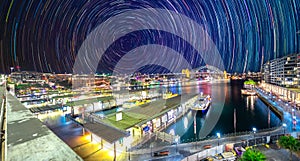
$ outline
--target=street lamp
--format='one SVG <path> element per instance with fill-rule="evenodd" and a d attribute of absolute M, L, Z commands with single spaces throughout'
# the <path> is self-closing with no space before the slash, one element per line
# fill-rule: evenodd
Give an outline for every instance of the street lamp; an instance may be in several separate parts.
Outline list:
<path fill-rule="evenodd" d="M 285 134 L 285 129 L 287 125 L 288 124 L 284 123 L 283 124 L 284 136 Z"/>
<path fill-rule="evenodd" d="M 152 154 L 153 142 L 150 144 L 151 154 L 151 158 L 153 155 Z"/>
<path fill-rule="evenodd" d="M 179 138 L 177 135 L 175 139 L 176 145 L 176 154 L 178 152 L 178 148 Z"/>
<path fill-rule="evenodd" d="M 216 153 L 218 153 L 219 141 L 220 137 L 220 133 L 217 133 L 218 141 L 218 145 L 216 149 Z"/>
<path fill-rule="evenodd" d="M 255 127 L 252 129 L 253 131 L 255 144 L 256 145 L 255 132 L 256 134 L 257 129 Z"/>
<path fill-rule="evenodd" d="M 126 151 L 128 155 L 128 160 L 130 161 L 130 145 L 128 148 L 126 145 Z"/>
<path fill-rule="evenodd" d="M 131 160 L 130 155 L 130 149 L 131 147 L 129 145 L 128 154 L 128 160 L 130 161 Z"/>
<path fill-rule="evenodd" d="M 296 125 L 297 123 L 296 116 L 293 116 L 292 122 L 293 126 L 293 130 L 296 130 Z"/>
<path fill-rule="evenodd" d="M 220 133 L 217 133 L 218 141 L 218 147 L 219 145 Z"/>
<path fill-rule="evenodd" d="M 10 67 L 11 73 L 13 72 L 14 68 L 15 67 Z"/>

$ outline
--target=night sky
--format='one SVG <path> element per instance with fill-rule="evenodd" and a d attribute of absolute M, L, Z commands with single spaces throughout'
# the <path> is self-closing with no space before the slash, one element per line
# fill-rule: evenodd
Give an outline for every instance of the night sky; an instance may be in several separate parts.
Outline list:
<path fill-rule="evenodd" d="M 215 45 L 221 57 L 226 71 L 234 72 L 260 71 L 261 64 L 269 60 L 293 53 L 300 52 L 300 0 L 31 0 L 30 0 L 0 0 L 0 73 L 8 73 L 11 67 L 21 66 L 21 70 L 26 70 L 43 72 L 72 73 L 75 60 L 83 43 L 96 28 L 111 18 L 126 12 L 139 9 L 146 9 L 151 12 L 155 9 L 162 9 L 170 13 L 167 19 L 171 21 L 175 13 L 183 15 L 194 21 L 205 30 Z M 155 44 L 159 46 L 165 46 L 182 55 L 194 69 L 205 64 L 198 50 L 186 40 L 170 31 L 156 30 L 156 24 L 152 24 L 153 28 L 134 31 L 114 40 L 103 54 L 95 72 L 113 72 L 119 61 L 129 53 L 135 51 L 139 52 L 149 49 L 143 47 Z M 150 73 L 160 72 L 168 70 L 164 65 L 155 64 L 156 60 L 162 60 L 176 66 L 181 66 L 182 61 L 177 62 L 169 56 L 163 56 L 171 51 L 159 47 L 155 52 L 162 52 L 149 57 L 153 61 L 138 69 L 143 72 Z M 122 23 L 116 23 L 108 28 L 103 32 L 116 32 L 124 30 Z M 185 29 L 184 25 L 190 26 L 174 20 L 174 30 L 184 33 Z M 88 65 L 93 57 L 80 60 Z M 148 20 L 141 20 L 147 23 L 152 23 L 153 16 L 148 16 Z M 103 43 L 107 39 L 102 37 L 94 45 Z M 192 37 L 203 36 L 196 33 L 187 33 Z M 135 64 L 144 60 L 139 58 L 138 60 L 130 60 Z M 164 24 L 164 18 L 153 20 Z M 99 52 L 96 46 L 93 52 Z M 134 25 L 143 25 L 143 23 L 138 23 Z"/>

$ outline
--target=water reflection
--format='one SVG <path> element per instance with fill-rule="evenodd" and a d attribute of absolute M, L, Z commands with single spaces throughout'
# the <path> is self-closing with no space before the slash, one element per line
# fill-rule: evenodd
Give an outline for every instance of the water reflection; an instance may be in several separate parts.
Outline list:
<path fill-rule="evenodd" d="M 257 98 L 257 96 L 246 96 L 246 107 L 248 111 L 250 107 L 250 111 L 251 109 L 253 112 L 254 108 L 254 105 L 255 101 Z"/>
<path fill-rule="evenodd" d="M 186 130 L 188 127 L 188 121 L 187 117 L 184 117 L 184 129 Z"/>
<path fill-rule="evenodd" d="M 182 92 L 182 94 L 193 93 L 199 93 L 210 94 L 212 97 L 212 104 L 208 113 L 204 114 L 200 111 L 191 111 L 185 116 L 180 119 L 174 124 L 168 127 L 165 131 L 168 133 L 175 133 L 173 134 L 181 136 L 181 140 L 186 140 L 192 138 L 200 138 L 204 137 L 208 135 L 215 135 L 218 131 L 222 134 L 247 131 L 251 131 L 252 127 L 256 127 L 258 130 L 267 128 L 272 127 L 279 126 L 281 123 L 280 119 L 256 96 L 242 96 L 240 91 L 242 87 L 241 85 L 238 85 L 226 83 L 218 83 L 214 84 L 208 83 L 199 83 L 194 86 L 181 87 L 179 91 L 171 88 L 177 88 L 179 87 L 170 87 L 172 91 Z M 194 117 L 195 115 L 196 127 L 196 135 L 194 132 Z M 221 113 L 221 116 L 218 116 L 218 113 Z"/>

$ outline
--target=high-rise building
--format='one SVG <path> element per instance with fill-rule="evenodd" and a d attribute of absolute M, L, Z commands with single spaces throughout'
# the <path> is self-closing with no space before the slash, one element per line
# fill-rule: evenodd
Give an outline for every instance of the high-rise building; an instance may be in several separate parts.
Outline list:
<path fill-rule="evenodd" d="M 269 61 L 263 65 L 263 79 L 264 79 L 266 83 L 270 83 L 271 82 L 270 71 L 270 62 Z"/>
<path fill-rule="evenodd" d="M 292 54 L 279 58 L 272 60 L 269 62 L 265 63 L 263 67 L 264 71 L 264 79 L 266 83 L 269 83 L 285 87 L 300 87 L 300 53 L 296 54 Z"/>

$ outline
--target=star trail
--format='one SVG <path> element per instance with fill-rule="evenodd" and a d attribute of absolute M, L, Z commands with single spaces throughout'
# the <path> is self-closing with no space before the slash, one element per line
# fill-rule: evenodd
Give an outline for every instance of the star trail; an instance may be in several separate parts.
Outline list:
<path fill-rule="evenodd" d="M 182 0 L 96 0 L 11 0 L 1 0 L 0 5 L 0 53 L 1 61 L 0 72 L 9 73 L 11 67 L 21 66 L 21 70 L 26 70 L 44 72 L 69 73 L 73 71 L 74 62 L 83 43 L 92 31 L 107 20 L 117 15 L 136 9 L 163 9 L 184 15 L 202 26 L 214 43 L 221 56 L 226 71 L 234 72 L 260 71 L 261 65 L 269 60 L 293 53 L 300 52 L 300 0 Z M 136 49 L 148 49 L 140 47 L 153 44 L 165 46 L 169 49 L 164 52 L 174 51 L 181 53 L 194 69 L 205 64 L 198 52 L 189 42 L 169 32 L 159 30 L 154 27 L 150 29 L 131 32 L 113 42 L 106 51 L 98 65 L 97 72 L 112 72 L 116 66 L 118 61 L 128 53 L 132 53 Z M 168 70 L 161 66 L 146 65 L 143 69 L 148 73 L 159 72 Z M 181 61 L 176 61 L 162 54 L 161 59 L 180 66 Z M 118 23 L 112 28 L 122 30 L 122 23 Z M 174 14 L 170 14 L 167 23 L 171 23 Z M 82 61 L 88 64 L 92 60 L 86 59 Z M 174 29 L 184 32 L 184 28 L 177 29 L 175 25 Z M 117 31 L 108 28 L 106 32 Z M 192 33 L 191 36 L 198 37 L 197 33 Z M 153 18 L 149 16 L 149 22 Z M 159 53 L 154 56 L 159 57 Z"/>

